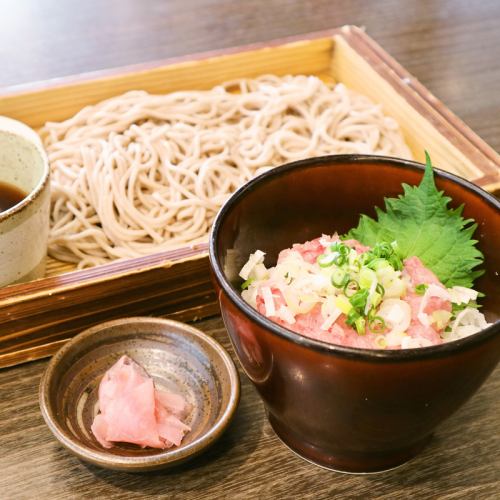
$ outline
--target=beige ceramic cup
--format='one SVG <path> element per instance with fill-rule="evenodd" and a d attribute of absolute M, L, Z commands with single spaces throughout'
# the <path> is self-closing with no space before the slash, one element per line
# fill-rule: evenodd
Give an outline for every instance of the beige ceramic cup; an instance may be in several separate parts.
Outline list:
<path fill-rule="evenodd" d="M 39 278 L 44 275 L 49 225 L 50 191 L 48 159 L 39 137 L 32 129 L 18 121 L 0 116 L 0 182 L 12 185 L 27 194 L 19 203 L 0 213 L 0 286 Z"/>

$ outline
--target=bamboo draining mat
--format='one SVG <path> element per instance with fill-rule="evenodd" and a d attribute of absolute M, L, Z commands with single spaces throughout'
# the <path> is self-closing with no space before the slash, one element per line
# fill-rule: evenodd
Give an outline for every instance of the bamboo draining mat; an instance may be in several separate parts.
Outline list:
<path fill-rule="evenodd" d="M 360 29 L 348 26 L 339 29 L 261 44 L 77 77 L 8 89 L 0 97 L 0 113 L 20 120 L 35 128 L 42 126 L 46 121 L 66 119 L 85 106 L 133 89 L 142 89 L 154 93 L 164 93 L 179 90 L 209 88 L 223 81 L 266 74 L 313 74 L 325 79 L 338 81 L 382 104 L 385 112 L 397 120 L 416 159 L 423 160 L 423 149 L 429 150 L 435 165 L 463 176 L 490 190 L 500 188 L 499 156 Z M 117 317 L 142 314 L 162 315 L 188 321 L 218 313 L 216 298 L 210 282 L 206 245 L 202 245 L 110 264 L 87 270 L 74 272 L 72 266 L 49 259 L 47 278 L 29 283 L 11 286 L 0 290 L 0 368 L 50 355 L 76 333 L 99 322 Z"/>

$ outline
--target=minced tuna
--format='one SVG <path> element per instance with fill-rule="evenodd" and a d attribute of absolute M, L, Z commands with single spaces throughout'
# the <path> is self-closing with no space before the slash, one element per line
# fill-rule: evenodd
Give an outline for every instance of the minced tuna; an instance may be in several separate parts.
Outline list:
<path fill-rule="evenodd" d="M 307 337 L 334 344 L 359 348 L 380 349 L 394 349 L 433 346 L 468 335 L 488 326 L 484 317 L 474 306 L 478 294 L 474 290 L 462 287 L 446 288 L 430 269 L 426 268 L 418 257 L 399 259 L 396 248 L 385 243 L 369 248 L 354 240 L 341 241 L 337 235 L 323 237 L 295 245 L 280 252 L 276 267 L 266 268 L 264 264 L 265 253 L 258 251 L 252 254 L 239 275 L 244 279 L 242 297 L 263 315 L 283 326 Z"/>

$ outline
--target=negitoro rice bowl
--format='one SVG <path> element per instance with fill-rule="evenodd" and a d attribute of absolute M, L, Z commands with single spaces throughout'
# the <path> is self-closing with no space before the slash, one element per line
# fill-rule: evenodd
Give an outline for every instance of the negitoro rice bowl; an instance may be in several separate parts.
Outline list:
<path fill-rule="evenodd" d="M 368 472 L 384 470 L 399 465 L 417 454 L 429 439 L 437 425 L 458 408 L 476 391 L 496 365 L 500 357 L 499 287 L 500 251 L 500 202 L 491 195 L 457 176 L 435 169 L 434 176 L 437 189 L 452 199 L 447 208 L 458 216 L 457 208 L 464 204 L 462 217 L 478 223 L 478 230 L 464 234 L 478 252 L 469 254 L 461 267 L 467 273 L 457 273 L 461 281 L 453 283 L 440 266 L 431 269 L 444 285 L 434 282 L 434 278 L 409 280 L 405 283 L 406 293 L 421 301 L 450 303 L 435 310 L 426 306 L 411 311 L 410 324 L 420 318 L 431 323 L 442 321 L 437 345 L 419 345 L 402 345 L 404 335 L 395 346 L 353 345 L 323 338 L 329 331 L 321 329 L 327 318 L 317 318 L 320 330 L 316 337 L 295 331 L 286 310 L 277 311 L 285 304 L 300 324 L 300 307 L 311 307 L 302 299 L 293 311 L 293 298 L 283 302 L 261 289 L 267 276 L 257 276 L 261 263 L 269 277 L 284 258 L 280 252 L 294 256 L 293 245 L 298 242 L 303 246 L 297 251 L 303 261 L 309 245 L 317 246 L 308 263 L 323 264 L 338 285 L 342 282 L 342 264 L 328 267 L 329 259 L 335 259 L 345 251 L 322 235 L 341 234 L 349 266 L 355 239 L 375 250 L 376 242 L 360 238 L 359 233 L 377 234 L 381 218 L 373 207 L 384 207 L 384 198 L 393 198 L 403 194 L 402 184 L 415 187 L 422 181 L 424 167 L 414 162 L 383 157 L 352 155 L 339 155 L 295 162 L 257 177 L 235 193 L 218 214 L 210 237 L 210 260 L 224 320 L 239 360 L 264 401 L 271 425 L 282 440 L 300 455 L 322 466 L 349 472 Z M 358 271 L 347 294 L 335 292 L 334 306 L 342 309 L 337 297 L 345 296 L 355 314 L 346 309 L 337 317 L 351 328 L 350 336 L 364 342 L 373 334 L 366 329 L 384 325 L 378 319 L 370 326 L 370 306 L 378 301 L 372 272 L 362 277 Z M 485 295 L 477 298 L 484 321 L 473 335 L 470 328 L 450 332 L 461 312 L 448 310 L 456 319 L 432 316 L 434 312 L 448 309 L 458 302 L 457 292 L 464 292 L 465 310 L 472 300 L 471 287 Z M 410 273 L 406 242 L 401 240 L 397 252 L 402 258 L 403 269 L 392 268 L 398 280 Z M 382 297 L 374 312 L 390 327 L 396 313 L 381 314 L 379 308 L 386 299 L 402 300 L 396 297 Z M 447 249 L 458 259 L 467 252 L 458 242 Z M 257 286 L 255 307 L 241 296 L 252 293 L 252 276 Z M 365 290 L 365 300 L 355 305 L 347 295 Z M 426 228 L 431 246 L 445 229 L 431 231 Z M 389 285 L 373 265 L 376 278 L 389 292 Z M 245 270 L 245 265 L 258 250 L 257 258 Z M 360 220 L 360 214 L 367 214 L 374 222 Z M 390 261 L 390 252 L 376 257 Z M 390 331 L 382 330 L 375 335 L 387 337 Z M 464 338 L 445 339 L 451 333 Z M 265 316 L 267 306 L 275 315 Z M 452 224 L 465 225 L 454 218 Z M 359 251 L 357 259 L 365 259 Z M 413 268 L 424 273 L 419 265 Z M 484 274 L 475 273 L 482 267 Z"/>

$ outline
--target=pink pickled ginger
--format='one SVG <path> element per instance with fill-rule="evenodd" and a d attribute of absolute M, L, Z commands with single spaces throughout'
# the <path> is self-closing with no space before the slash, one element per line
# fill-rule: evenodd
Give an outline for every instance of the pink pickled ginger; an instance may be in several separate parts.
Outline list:
<path fill-rule="evenodd" d="M 101 445 L 106 448 L 112 447 L 114 442 L 126 442 L 149 447 L 165 449 L 174 446 L 179 446 L 185 434 L 191 429 L 181 421 L 187 414 L 187 404 L 182 396 L 155 388 L 152 378 L 140 366 L 127 356 L 122 356 L 105 374 L 99 386 L 99 412 L 95 417 L 91 428 L 94 435 Z"/>

